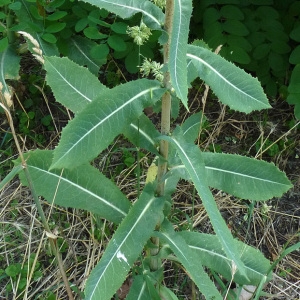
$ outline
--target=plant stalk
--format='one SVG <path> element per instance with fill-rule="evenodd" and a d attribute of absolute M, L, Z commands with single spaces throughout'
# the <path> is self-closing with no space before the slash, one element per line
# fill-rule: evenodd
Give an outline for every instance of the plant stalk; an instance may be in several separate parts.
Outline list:
<path fill-rule="evenodd" d="M 161 135 L 168 135 L 170 131 L 170 124 L 171 102 L 171 96 L 169 91 L 171 90 L 170 75 L 167 70 L 164 75 L 163 85 L 169 90 L 163 95 L 162 100 L 161 123 Z M 160 152 L 162 159 L 159 159 L 158 166 L 157 180 L 158 182 L 157 191 L 156 189 L 157 195 L 162 196 L 164 195 L 164 190 L 165 184 L 164 175 L 166 174 L 167 168 L 168 153 L 169 145 L 167 141 L 161 139 L 160 144 Z M 164 28 L 168 34 L 169 37 L 167 43 L 163 47 L 163 61 L 164 65 L 168 65 L 170 48 L 170 38 L 172 30 L 172 20 L 174 12 L 174 0 L 166 0 L 165 17 L 165 23 Z M 159 238 L 153 236 L 152 241 L 156 248 L 149 249 L 152 257 L 150 261 L 150 267 L 153 271 L 158 270 L 161 266 L 161 260 L 155 257 L 159 251 Z M 159 228 L 160 224 L 156 227 Z"/>

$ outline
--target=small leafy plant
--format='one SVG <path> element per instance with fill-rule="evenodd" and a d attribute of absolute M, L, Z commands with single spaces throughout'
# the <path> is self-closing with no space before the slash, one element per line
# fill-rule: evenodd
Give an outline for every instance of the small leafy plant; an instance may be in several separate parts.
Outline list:
<path fill-rule="evenodd" d="M 176 107 L 178 98 L 188 110 L 188 87 L 191 81 L 198 77 L 205 81 L 221 101 L 232 109 L 247 113 L 271 107 L 258 81 L 212 51 L 202 42 L 188 44 L 189 24 L 192 8 L 192 0 L 166 0 L 165 11 L 148 0 L 122 0 L 100 1 L 88 0 L 88 2 L 126 19 L 138 13 L 142 16 L 141 23 L 152 30 L 161 32 L 160 40 L 163 50 L 162 82 L 155 79 L 138 79 L 110 89 L 105 86 L 87 69 L 66 58 L 45 55 L 31 36 L 23 33 L 28 42 L 34 44 L 33 53 L 44 66 L 47 74 L 45 79 L 52 89 L 56 99 L 75 113 L 74 119 L 63 129 L 60 142 L 55 150 L 36 150 L 20 155 L 9 178 L 18 172 L 22 183 L 31 187 L 37 195 L 42 195 L 49 203 L 88 210 L 118 225 L 105 250 L 100 261 L 90 274 L 85 286 L 85 299 L 110 299 L 129 275 L 133 281 L 126 299 L 178 299 L 172 290 L 163 285 L 164 260 L 170 260 L 181 265 L 206 299 L 224 299 L 229 291 L 225 289 L 218 289 L 204 269 L 206 267 L 227 280 L 236 282 L 239 286 L 252 285 L 257 289 L 254 293 L 257 300 L 263 286 L 270 278 L 270 263 L 259 251 L 233 238 L 220 212 L 209 187 L 220 189 L 242 199 L 262 201 L 281 195 L 290 188 L 291 184 L 284 174 L 272 164 L 237 155 L 203 152 L 195 144 L 203 118 L 201 112 L 193 115 L 171 132 L 171 113 Z M 158 157 L 147 171 L 152 175 L 138 192 L 138 198 L 132 204 L 116 185 L 90 164 L 121 133 L 139 149 L 143 148 Z M 189 230 L 174 230 L 170 213 L 173 204 L 172 197 L 181 178 L 193 182 L 210 219 L 216 235 L 211 235 Z M 149 118 L 143 113 L 143 109 L 150 106 L 157 106 L 159 102 L 161 107 L 161 132 L 159 132 Z M 53 234 L 46 228 L 49 237 Z"/>

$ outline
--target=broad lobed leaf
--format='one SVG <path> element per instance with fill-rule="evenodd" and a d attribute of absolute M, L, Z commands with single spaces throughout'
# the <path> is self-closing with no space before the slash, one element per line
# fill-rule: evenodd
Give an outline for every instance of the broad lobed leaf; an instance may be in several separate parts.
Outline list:
<path fill-rule="evenodd" d="M 170 37 L 169 69 L 172 86 L 175 89 L 178 99 L 179 97 L 187 109 L 187 95 L 188 91 L 187 78 L 187 56 L 186 58 L 190 19 L 192 11 L 192 1 L 188 0 L 174 0 L 174 12 L 172 18 L 172 31 Z"/>
<path fill-rule="evenodd" d="M 84 2 L 87 2 L 100 8 L 103 8 L 125 19 L 128 18 L 137 13 L 143 13 L 143 20 L 150 28 L 155 29 L 161 29 L 162 24 L 164 23 L 164 15 L 162 10 L 148 0 L 84 0 Z"/>
<path fill-rule="evenodd" d="M 49 171 L 53 155 L 53 151 L 47 150 L 37 150 L 26 153 L 25 158 L 27 163 L 27 167 L 35 190 L 37 194 L 42 196 L 51 204 L 56 204 L 65 207 L 69 207 L 82 209 L 90 211 L 104 218 L 116 223 L 120 223 L 127 214 L 131 205 L 130 201 L 120 191 L 118 187 L 95 168 L 88 164 L 82 165 L 72 170 L 57 170 Z M 24 173 L 20 172 L 20 178 L 23 185 L 29 186 Z M 19 158 L 14 164 L 21 164 Z"/>
<path fill-rule="evenodd" d="M 249 113 L 255 110 L 259 110 L 272 107 L 268 104 L 268 100 L 258 80 L 254 78 L 241 69 L 226 60 L 218 55 L 203 47 L 188 45 L 187 55 L 188 59 L 192 60 L 193 64 L 197 68 L 199 76 L 202 79 L 211 87 L 212 91 L 216 94 L 220 101 L 227 105 L 232 109 L 243 112 Z"/>
<path fill-rule="evenodd" d="M 99 263 L 93 270 L 86 284 L 85 293 L 87 300 L 110 300 L 116 291 L 121 285 L 125 279 L 127 274 L 148 240 L 153 233 L 156 225 L 162 213 L 164 202 L 164 198 L 156 198 L 154 195 L 154 187 L 148 184 L 144 189 L 140 197 L 124 219 L 111 239 Z"/>
<path fill-rule="evenodd" d="M 142 113 L 144 107 L 151 106 L 162 96 L 165 91 L 160 85 L 158 81 L 144 79 L 140 79 L 116 87 L 110 90 L 103 92 L 101 96 L 96 99 L 89 104 L 78 114 L 75 117 L 62 132 L 61 140 L 54 153 L 54 161 L 51 168 L 72 168 L 93 159 L 112 142 L 116 135 L 120 134 L 132 121 L 137 119 Z"/>

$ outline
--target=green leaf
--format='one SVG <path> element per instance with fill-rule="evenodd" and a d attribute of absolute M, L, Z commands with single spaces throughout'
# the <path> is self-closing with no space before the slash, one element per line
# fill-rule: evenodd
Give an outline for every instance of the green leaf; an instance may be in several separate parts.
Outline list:
<path fill-rule="evenodd" d="M 215 188 L 222 190 L 240 198 L 260 201 L 261 200 L 267 200 L 273 197 L 279 197 L 293 186 L 292 185 L 284 173 L 279 170 L 274 164 L 263 161 L 237 155 L 205 152 L 202 155 L 204 161 L 208 185 Z"/>
<path fill-rule="evenodd" d="M 183 135 L 184 135 L 186 140 L 190 142 L 194 142 L 198 137 L 200 130 L 204 123 L 207 119 L 203 113 L 201 112 L 199 112 L 192 115 L 187 119 L 185 121 L 182 125 L 182 129 Z"/>
<path fill-rule="evenodd" d="M 12 264 L 8 266 L 5 270 L 5 272 L 8 276 L 12 277 L 16 277 L 19 273 L 20 275 L 21 269 L 21 264 L 19 263 L 15 263 L 17 264 Z"/>
<path fill-rule="evenodd" d="M 94 158 L 112 142 L 116 135 L 120 134 L 131 122 L 139 117 L 142 113 L 143 108 L 154 104 L 162 96 L 166 89 L 161 88 L 160 82 L 144 79 L 130 82 L 116 87 L 103 93 L 78 114 L 75 117 L 62 132 L 62 136 L 59 144 L 55 151 L 52 168 L 72 168 Z M 81 84 L 88 84 L 83 82 Z"/>
<path fill-rule="evenodd" d="M 85 290 L 86 300 L 95 299 L 110 300 L 111 298 L 124 281 L 131 267 L 142 251 L 145 244 L 153 232 L 161 214 L 164 203 L 164 198 L 155 198 L 153 185 L 147 185 L 144 189 L 140 197 L 119 226 L 109 243 L 100 261 L 91 274 L 86 284 Z"/>
<path fill-rule="evenodd" d="M 51 204 L 56 204 L 65 207 L 70 207 L 82 209 L 90 211 L 104 218 L 116 223 L 120 223 L 127 214 L 131 205 L 128 199 L 121 193 L 119 189 L 113 182 L 108 179 L 95 168 L 88 164 L 79 167 L 72 170 L 61 170 L 49 171 L 53 155 L 53 151 L 47 150 L 37 150 L 26 153 L 25 158 L 27 163 L 27 167 L 35 190 L 38 195 L 42 195 Z M 22 184 L 28 186 L 28 183 L 24 173 L 22 171 L 20 178 Z M 15 163 L 20 163 L 18 159 Z"/>
<path fill-rule="evenodd" d="M 23 166 L 20 164 L 16 166 L 9 172 L 10 173 L 6 175 L 4 179 L 1 180 L 0 185 L 0 192 L 4 187 L 7 183 L 8 183 L 18 174 L 23 170 Z"/>
<path fill-rule="evenodd" d="M 162 224 L 161 228 L 161 232 L 157 233 L 158 236 L 166 243 L 167 243 L 185 269 L 188 274 L 195 283 L 199 289 L 206 299 L 214 299 L 219 300 L 223 299 L 213 283 L 210 279 L 208 275 L 204 271 L 202 265 L 203 264 L 198 255 L 193 252 L 183 238 L 179 234 L 175 232 L 171 224 L 166 219 Z"/>
<path fill-rule="evenodd" d="M 107 40 L 108 45 L 113 49 L 117 51 L 125 51 L 127 46 L 126 45 L 125 40 L 124 42 L 123 38 L 118 35 L 114 35 L 114 33 L 112 36 L 111 34 Z"/>
<path fill-rule="evenodd" d="M 9 42 L 8 44 L 8 39 L 7 37 L 3 37 L 5 38 L 0 39 L 0 53 L 4 51 L 6 49 L 7 49 Z"/>
<path fill-rule="evenodd" d="M 91 49 L 90 53 L 92 58 L 99 60 L 99 61 L 104 60 L 106 63 L 107 56 L 109 53 L 109 46 L 108 48 L 107 44 L 98 44 Z"/>
<path fill-rule="evenodd" d="M 14 49 L 12 48 L 14 47 L 8 47 L 2 52 L 0 52 L 0 62 L 1 60 L 0 69 L 0 82 L 2 82 L 3 86 L 2 91 L 3 95 L 5 93 L 11 94 L 11 90 L 9 86 L 7 85 L 6 80 L 9 79 L 13 80 L 17 80 L 21 77 L 19 77 L 20 62 L 20 57 L 16 54 Z"/>
<path fill-rule="evenodd" d="M 139 118 L 138 120 L 134 120 L 130 125 L 124 128 L 123 133 L 126 138 L 132 143 L 138 147 L 145 149 L 157 155 L 158 155 L 157 145 L 158 147 L 157 139 L 160 135 L 160 134 L 157 130 L 154 125 L 149 119 L 149 118 L 142 114 Z"/>
<path fill-rule="evenodd" d="M 300 64 L 300 45 L 299 45 L 295 47 L 291 53 L 289 57 L 289 62 L 292 64 Z"/>
<path fill-rule="evenodd" d="M 91 72 L 95 75 L 97 76 L 99 71 L 100 66 L 103 64 L 103 59 L 98 59 L 92 55 L 93 48 L 100 45 L 95 42 L 85 37 L 77 36 L 74 37 L 68 40 L 68 53 L 65 54 L 72 60 L 78 64 L 82 65 L 83 66 L 87 66 L 90 71 Z"/>
<path fill-rule="evenodd" d="M 232 34 L 238 36 L 247 36 L 249 33 L 249 31 L 245 25 L 241 21 L 237 20 L 232 20 L 228 19 L 222 24 L 223 28 L 224 31 L 230 34 Z"/>
<path fill-rule="evenodd" d="M 211 192 L 206 181 L 206 173 L 201 151 L 195 144 L 187 143 L 180 132 L 175 135 L 177 136 L 167 137 L 163 138 L 171 142 L 177 150 L 179 156 L 195 186 L 198 193 L 207 212 L 214 230 L 218 237 L 227 256 L 242 274 L 245 275 L 245 271 L 244 266 L 240 258 L 239 253 L 233 243 L 233 238 L 221 215 Z"/>
<path fill-rule="evenodd" d="M 88 38 L 91 39 L 95 39 L 95 40 L 107 38 L 107 35 L 105 34 L 100 33 L 97 27 L 90 26 L 90 27 L 85 28 L 83 31 L 84 35 Z"/>
<path fill-rule="evenodd" d="M 205 81 L 212 89 L 214 93 L 218 96 L 220 101 L 228 105 L 232 109 L 248 113 L 254 110 L 266 109 L 270 107 L 268 100 L 258 80 L 236 66 L 214 53 L 204 48 L 191 45 L 189 45 L 188 50 L 187 57 L 192 60 L 199 73 L 199 77 Z"/>
<path fill-rule="evenodd" d="M 188 110 L 187 99 L 188 87 L 187 82 L 187 78 L 186 57 L 189 28 L 190 19 L 192 10 L 192 2 L 189 0 L 174 0 L 174 11 L 172 21 L 172 31 L 170 37 L 170 45 L 169 62 L 168 67 L 170 74 L 170 78 L 173 89 L 174 88 L 178 98 L 180 98 L 184 105 Z"/>
<path fill-rule="evenodd" d="M 240 20 L 238 21 L 244 20 L 244 14 L 239 7 L 240 6 L 229 5 L 225 5 L 221 7 L 220 12 L 221 16 L 227 19 Z"/>
<path fill-rule="evenodd" d="M 56 100 L 74 112 L 79 113 L 87 104 L 91 102 L 105 91 L 107 88 L 99 82 L 98 78 L 93 75 L 85 68 L 78 65 L 67 58 L 51 57 L 45 57 L 45 70 L 47 71 L 46 78 L 47 83 L 49 84 L 55 96 Z"/>
<path fill-rule="evenodd" d="M 45 31 L 49 33 L 56 33 L 61 31 L 66 27 L 66 23 L 59 22 L 55 22 L 57 23 L 52 24 L 47 27 L 46 27 Z"/>
<path fill-rule="evenodd" d="M 50 33 L 44 33 L 46 34 L 42 34 L 41 37 L 43 40 L 49 43 L 54 44 L 58 41 L 57 40 L 55 36 L 56 35 L 54 35 Z"/>
<path fill-rule="evenodd" d="M 231 261 L 227 258 L 225 253 L 222 249 L 222 246 L 217 236 L 196 232 L 183 231 L 178 233 L 185 241 L 193 252 L 198 256 L 205 266 L 217 272 L 223 276 L 229 281 L 232 279 L 232 268 Z M 233 281 L 241 285 L 249 284 L 254 285 L 258 285 L 261 281 L 265 282 L 273 277 L 269 274 L 270 278 L 267 278 L 268 271 L 270 267 L 270 262 L 264 257 L 260 251 L 237 240 L 234 240 L 235 247 L 238 249 L 241 259 L 245 265 L 245 268 L 248 279 L 241 275 L 238 270 L 234 275 Z"/>
<path fill-rule="evenodd" d="M 139 275 L 135 276 L 129 292 L 127 296 L 126 295 L 126 300 L 137 300 L 135 299 L 143 300 L 147 300 L 151 299 L 149 291 L 147 287 L 147 283 L 146 282 L 143 275 Z"/>
<path fill-rule="evenodd" d="M 56 11 L 51 14 L 47 15 L 46 19 L 50 21 L 55 21 L 61 19 L 67 15 L 69 13 L 66 11 Z"/>
<path fill-rule="evenodd" d="M 116 22 L 111 25 L 111 31 L 112 29 L 115 33 L 122 34 L 126 34 L 127 29 L 128 25 L 126 23 L 122 22 Z"/>
<path fill-rule="evenodd" d="M 85 1 L 98 7 L 103 8 L 119 16 L 124 19 L 130 18 L 132 16 L 137 13 L 143 13 L 143 20 L 146 25 L 153 29 L 161 29 L 161 27 L 164 22 L 164 15 L 160 8 L 159 8 L 148 0 L 85 0 Z"/>

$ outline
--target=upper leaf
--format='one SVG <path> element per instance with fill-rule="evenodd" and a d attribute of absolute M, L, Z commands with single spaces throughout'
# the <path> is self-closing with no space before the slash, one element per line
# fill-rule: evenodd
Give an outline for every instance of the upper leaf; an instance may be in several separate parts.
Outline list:
<path fill-rule="evenodd" d="M 110 241 L 99 263 L 92 272 L 86 284 L 85 292 L 87 300 L 92 299 L 110 300 L 111 298 L 124 281 L 128 272 L 142 250 L 145 244 L 153 232 L 158 221 L 164 204 L 164 199 L 155 197 L 153 186 L 147 185 L 143 191 L 140 198 L 139 198 L 120 225 Z"/>
<path fill-rule="evenodd" d="M 66 169 L 62 171 L 60 170 L 49 171 L 53 155 L 53 151 L 45 150 L 36 150 L 26 153 L 25 157 L 28 171 L 32 180 L 33 186 L 38 195 L 43 196 L 48 202 L 66 207 L 78 208 L 90 211 L 104 218 L 116 223 L 120 223 L 127 214 L 131 205 L 129 200 L 124 196 L 113 182 L 108 179 L 95 168 L 88 164 L 83 165 L 70 171 Z M 29 186 L 23 171 L 19 175 L 23 185 Z M 17 163 L 21 163 L 18 159 Z"/>
<path fill-rule="evenodd" d="M 96 76 L 90 73 L 88 69 L 78 65 L 67 58 L 66 57 L 62 58 L 54 56 L 55 57 L 45 57 L 45 70 L 47 71 L 46 78 L 47 82 L 50 86 L 55 96 L 56 100 L 71 110 L 76 113 L 80 112 L 86 105 L 102 94 L 105 90 L 109 90 L 104 85 L 100 83 Z"/>
<path fill-rule="evenodd" d="M 72 168 L 93 159 L 112 142 L 116 135 L 122 133 L 124 126 L 128 126 L 132 121 L 139 117 L 142 113 L 143 108 L 154 104 L 162 95 L 166 90 L 160 87 L 160 83 L 156 81 L 144 79 L 130 82 L 116 87 L 110 90 L 103 92 L 102 95 L 89 104 L 78 114 L 75 117 L 62 132 L 62 136 L 59 145 L 55 150 L 53 163 L 51 168 Z"/>
<path fill-rule="evenodd" d="M 87 2 L 101 8 L 103 8 L 125 19 L 128 18 L 137 13 L 143 13 L 143 19 L 144 23 L 148 25 L 150 28 L 157 29 L 161 29 L 161 27 L 164 22 L 164 14 L 161 9 L 149 1 L 147 0 L 84 0 L 84 2 Z"/>
<path fill-rule="evenodd" d="M 245 275 L 245 270 L 238 251 L 234 245 L 232 236 L 221 215 L 211 192 L 207 184 L 205 167 L 200 150 L 197 146 L 191 143 L 187 143 L 183 137 L 181 132 L 177 132 L 176 136 L 168 137 L 163 137 L 172 143 L 177 149 L 179 156 L 195 186 L 199 195 L 208 214 L 214 229 L 222 245 L 227 256 L 242 274 Z"/>
<path fill-rule="evenodd" d="M 192 1 L 188 0 L 174 0 L 174 13 L 172 17 L 172 29 L 170 37 L 169 69 L 171 82 L 172 86 L 175 90 L 177 95 L 182 101 L 187 109 L 187 95 L 188 91 L 187 78 L 187 65 L 186 58 L 187 46 L 189 30 L 189 26 L 192 9 Z"/>
<path fill-rule="evenodd" d="M 263 161 L 237 155 L 205 152 L 202 154 L 205 166 L 207 182 L 209 186 L 222 190 L 240 198 L 252 200 L 267 200 L 273 197 L 280 197 L 285 192 L 292 187 L 292 185 L 284 173 L 279 170 L 276 166 L 270 163 Z"/>
<path fill-rule="evenodd" d="M 187 56 L 193 63 L 198 70 L 200 78 L 204 80 L 211 88 L 213 92 L 217 95 L 220 101 L 227 105 L 232 109 L 247 113 L 249 113 L 254 110 L 266 109 L 271 107 L 268 102 L 268 100 L 258 80 L 239 68 L 218 55 L 202 47 L 192 45 L 188 45 Z"/>
<path fill-rule="evenodd" d="M 182 237 L 183 237 L 190 248 L 200 258 L 204 265 L 217 272 L 223 275 L 226 279 L 230 281 L 232 277 L 232 268 L 231 261 L 226 256 L 224 252 L 217 236 L 196 232 L 183 231 L 178 233 Z M 241 275 L 238 270 L 234 275 L 234 282 L 243 285 L 248 284 L 257 285 L 262 281 L 267 282 L 267 276 L 270 266 L 270 262 L 264 257 L 260 251 L 237 240 L 233 240 L 237 249 L 239 249 L 241 258 L 245 265 L 245 268 L 248 279 Z"/>

